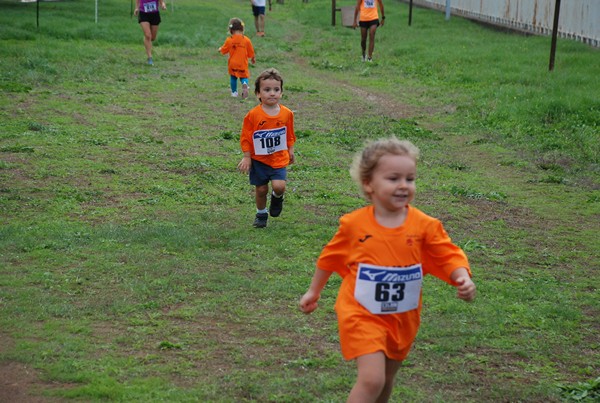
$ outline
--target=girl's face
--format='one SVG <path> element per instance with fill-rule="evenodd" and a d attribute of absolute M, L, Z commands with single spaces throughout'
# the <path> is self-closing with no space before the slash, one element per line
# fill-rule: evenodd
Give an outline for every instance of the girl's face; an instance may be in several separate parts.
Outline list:
<path fill-rule="evenodd" d="M 257 95 L 260 99 L 262 104 L 269 106 L 274 106 L 278 104 L 281 98 L 282 94 L 282 89 L 279 81 L 275 79 L 266 79 L 260 81 L 260 89 Z"/>
<path fill-rule="evenodd" d="M 375 207 L 382 209 L 388 212 L 402 212 L 406 207 L 414 198 L 416 190 L 416 163 L 414 159 L 408 156 L 387 154 L 380 158 L 374 170 L 370 179 L 363 184 L 366 193 L 370 195 L 371 200 Z"/>

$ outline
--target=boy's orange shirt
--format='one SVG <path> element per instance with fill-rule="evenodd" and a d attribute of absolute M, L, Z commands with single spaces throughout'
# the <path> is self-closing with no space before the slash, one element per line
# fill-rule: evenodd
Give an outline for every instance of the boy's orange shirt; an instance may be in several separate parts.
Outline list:
<path fill-rule="evenodd" d="M 240 145 L 243 152 L 250 152 L 252 159 L 259 161 L 274 168 L 282 168 L 289 165 L 290 159 L 288 149 L 294 145 L 296 138 L 294 131 L 294 115 L 292 111 L 281 104 L 279 115 L 271 116 L 264 112 L 261 105 L 258 105 L 250 110 L 244 118 L 240 140 Z"/>
<path fill-rule="evenodd" d="M 417 308 L 402 313 L 382 314 L 373 314 L 356 300 L 355 293 L 359 263 L 381 267 L 408 267 L 421 264 L 423 275 L 431 274 L 451 284 L 450 274 L 458 268 L 463 267 L 470 271 L 467 257 L 459 247 L 453 244 L 440 221 L 427 215 L 414 207 L 409 206 L 405 223 L 397 228 L 386 228 L 376 222 L 373 205 L 369 205 L 343 216 L 337 233 L 324 248 L 317 262 L 317 267 L 323 270 L 337 272 L 343 279 L 338 295 L 335 308 L 338 318 L 341 348 L 344 358 L 349 360 L 366 354 L 382 351 L 387 357 L 397 360 L 404 360 L 418 332 L 422 304 L 421 295 L 416 296 L 418 304 Z"/>
<path fill-rule="evenodd" d="M 229 53 L 228 66 L 228 71 L 230 75 L 239 78 L 250 78 L 250 73 L 248 67 L 248 60 L 256 56 L 250 39 L 242 34 L 234 34 L 227 38 L 219 51 L 223 54 Z"/>

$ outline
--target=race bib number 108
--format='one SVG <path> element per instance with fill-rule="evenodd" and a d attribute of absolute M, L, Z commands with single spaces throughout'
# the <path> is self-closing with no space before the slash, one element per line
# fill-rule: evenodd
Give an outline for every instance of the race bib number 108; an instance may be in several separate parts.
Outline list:
<path fill-rule="evenodd" d="M 356 281 L 355 294 L 356 300 L 373 314 L 389 314 L 406 312 L 418 308 L 422 285 L 422 269 L 420 264 L 402 268 L 392 267 L 386 267 L 363 264 L 361 263 L 358 268 Z"/>
<path fill-rule="evenodd" d="M 280 128 L 274 129 L 260 130 L 253 133 L 253 143 L 256 156 L 257 155 L 269 155 L 278 151 L 287 150 L 287 129 L 285 126 Z"/>

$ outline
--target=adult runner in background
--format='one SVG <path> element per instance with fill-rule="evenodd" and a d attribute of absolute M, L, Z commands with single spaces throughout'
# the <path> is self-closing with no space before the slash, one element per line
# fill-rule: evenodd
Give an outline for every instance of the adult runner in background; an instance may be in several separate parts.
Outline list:
<path fill-rule="evenodd" d="M 383 26 L 385 21 L 385 14 L 382 0 L 357 0 L 354 14 L 353 29 L 360 25 L 361 31 L 361 39 L 362 61 L 372 62 L 372 58 L 374 49 L 376 31 L 379 26 Z M 367 33 L 369 38 L 368 54 L 366 54 L 367 50 Z M 377 6 L 381 12 L 381 20 L 379 17 Z"/>
<path fill-rule="evenodd" d="M 144 36 L 144 45 L 147 57 L 147 65 L 153 65 L 152 48 L 152 42 L 156 40 L 159 26 L 161 20 L 159 8 L 166 9 L 166 4 L 164 0 L 136 0 L 136 6 L 133 13 L 138 17 L 138 21 L 142 29 Z"/>

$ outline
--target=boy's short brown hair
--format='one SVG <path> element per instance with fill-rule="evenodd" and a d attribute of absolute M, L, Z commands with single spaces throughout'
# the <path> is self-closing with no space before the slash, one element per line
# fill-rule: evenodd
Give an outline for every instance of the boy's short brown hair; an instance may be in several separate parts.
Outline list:
<path fill-rule="evenodd" d="M 261 73 L 255 80 L 255 94 L 259 94 L 260 90 L 260 85 L 261 81 L 269 79 L 273 79 L 280 82 L 281 90 L 283 92 L 283 79 L 279 71 L 274 68 L 268 68 Z"/>

